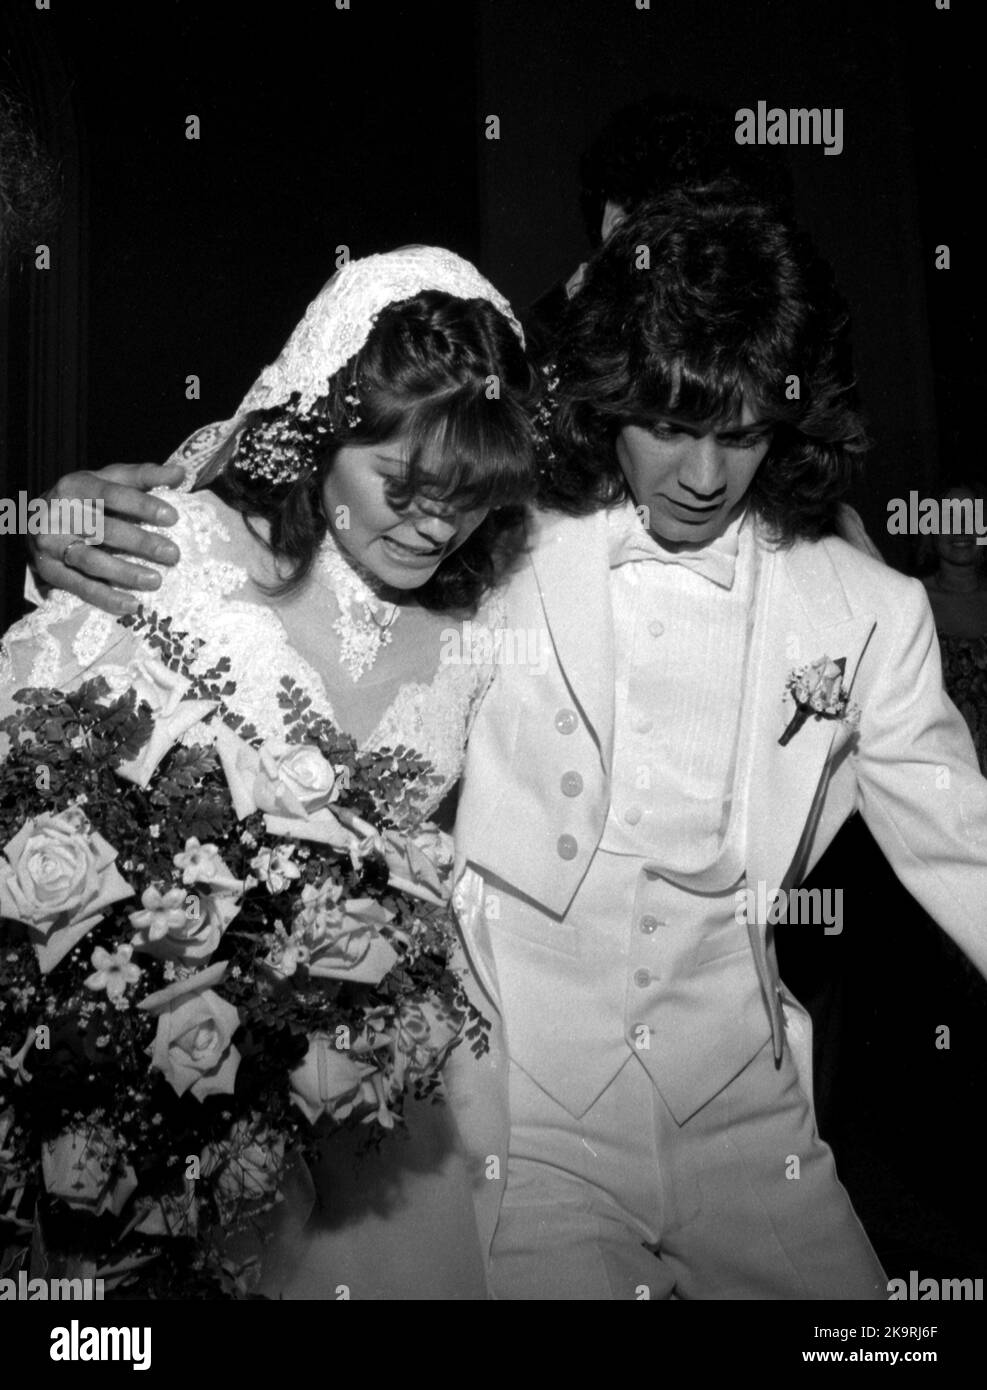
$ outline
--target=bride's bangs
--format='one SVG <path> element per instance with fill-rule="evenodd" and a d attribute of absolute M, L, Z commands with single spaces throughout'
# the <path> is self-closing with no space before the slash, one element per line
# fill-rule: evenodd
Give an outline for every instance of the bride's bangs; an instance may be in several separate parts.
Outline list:
<path fill-rule="evenodd" d="M 515 399 L 488 398 L 485 383 L 472 383 L 415 401 L 401 410 L 390 437 L 400 435 L 407 447 L 408 469 L 403 483 L 395 492 L 395 501 L 407 506 L 415 497 L 427 497 L 465 510 L 513 505 L 525 502 L 533 495 L 535 481 L 530 420 Z"/>

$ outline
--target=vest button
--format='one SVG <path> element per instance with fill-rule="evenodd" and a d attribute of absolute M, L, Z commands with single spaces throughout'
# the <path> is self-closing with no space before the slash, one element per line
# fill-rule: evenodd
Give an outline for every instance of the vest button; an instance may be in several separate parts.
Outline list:
<path fill-rule="evenodd" d="M 624 812 L 624 821 L 631 826 L 636 825 L 640 822 L 643 813 L 640 807 L 636 806 L 631 806 Z"/>
<path fill-rule="evenodd" d="M 649 935 L 655 932 L 661 924 L 655 915 L 651 914 L 645 914 L 640 920 L 639 924 L 641 932 Z"/>
<path fill-rule="evenodd" d="M 637 969 L 633 975 L 634 983 L 640 988 L 646 988 L 651 984 L 652 980 L 651 972 L 645 969 Z"/>
<path fill-rule="evenodd" d="M 572 734 L 578 726 L 578 717 L 575 712 L 569 709 L 562 709 L 557 712 L 554 722 L 556 728 L 560 733 L 565 735 Z"/>
<path fill-rule="evenodd" d="M 576 839 L 571 835 L 565 834 L 560 836 L 557 842 L 557 851 L 560 857 L 564 860 L 571 860 L 576 857 L 578 850 L 578 845 Z"/>
<path fill-rule="evenodd" d="M 652 636 L 657 638 L 662 635 L 665 629 L 663 623 L 656 618 L 648 622 L 648 630 Z"/>
<path fill-rule="evenodd" d="M 654 719 L 650 717 L 644 716 L 637 719 L 634 726 L 636 731 L 643 734 L 649 733 L 654 727 Z"/>
<path fill-rule="evenodd" d="M 583 780 L 580 774 L 575 771 L 567 771 L 561 779 L 561 789 L 564 794 L 569 797 L 574 797 L 579 795 L 583 789 Z"/>

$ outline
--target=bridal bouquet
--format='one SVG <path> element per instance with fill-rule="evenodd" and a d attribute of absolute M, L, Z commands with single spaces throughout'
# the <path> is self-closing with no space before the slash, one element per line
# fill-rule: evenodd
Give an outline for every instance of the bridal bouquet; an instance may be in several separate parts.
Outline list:
<path fill-rule="evenodd" d="M 250 1261 L 237 1262 L 232 1238 L 278 1202 L 288 1167 L 335 1127 L 361 1125 L 372 1142 L 399 1127 L 405 1096 L 432 1094 L 447 1056 L 465 1034 L 478 1056 L 486 1048 L 485 1021 L 472 1008 L 450 963 L 454 935 L 447 905 L 451 862 L 439 831 L 415 825 L 415 791 L 433 779 L 428 766 L 404 748 L 367 753 L 312 711 L 310 701 L 286 678 L 282 683 L 283 737 L 266 741 L 226 704 L 234 690 L 222 661 L 202 676 L 190 669 L 198 645 L 146 610 L 131 620 L 154 654 L 103 668 L 75 691 L 19 690 L 19 712 L 0 723 L 11 746 L 0 774 L 0 1272 L 29 1266 L 105 1278 L 106 1287 L 150 1297 L 235 1296 L 249 1288 Z"/>

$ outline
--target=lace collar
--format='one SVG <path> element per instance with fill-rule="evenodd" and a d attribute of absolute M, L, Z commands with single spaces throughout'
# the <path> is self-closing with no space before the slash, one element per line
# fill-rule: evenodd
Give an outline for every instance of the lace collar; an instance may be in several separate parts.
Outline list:
<path fill-rule="evenodd" d="M 341 640 L 340 661 L 355 683 L 366 671 L 372 668 L 382 647 L 392 642 L 392 627 L 400 612 L 400 605 L 383 598 L 383 587 L 377 579 L 345 553 L 330 532 L 326 537 L 320 549 L 317 562 L 317 574 L 334 595 L 340 615 L 332 625 Z"/>

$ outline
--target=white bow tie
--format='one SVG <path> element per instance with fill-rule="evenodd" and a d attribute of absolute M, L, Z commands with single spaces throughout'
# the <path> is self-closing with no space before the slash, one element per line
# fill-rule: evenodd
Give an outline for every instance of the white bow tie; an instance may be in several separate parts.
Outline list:
<path fill-rule="evenodd" d="M 611 568 L 632 561 L 652 561 L 683 566 L 728 590 L 733 587 L 738 549 L 738 525 L 731 525 L 726 532 L 698 550 L 674 552 L 667 550 L 646 531 L 633 509 L 629 507 L 629 515 L 622 512 L 611 513 L 609 519 L 612 535 L 610 555 Z"/>

